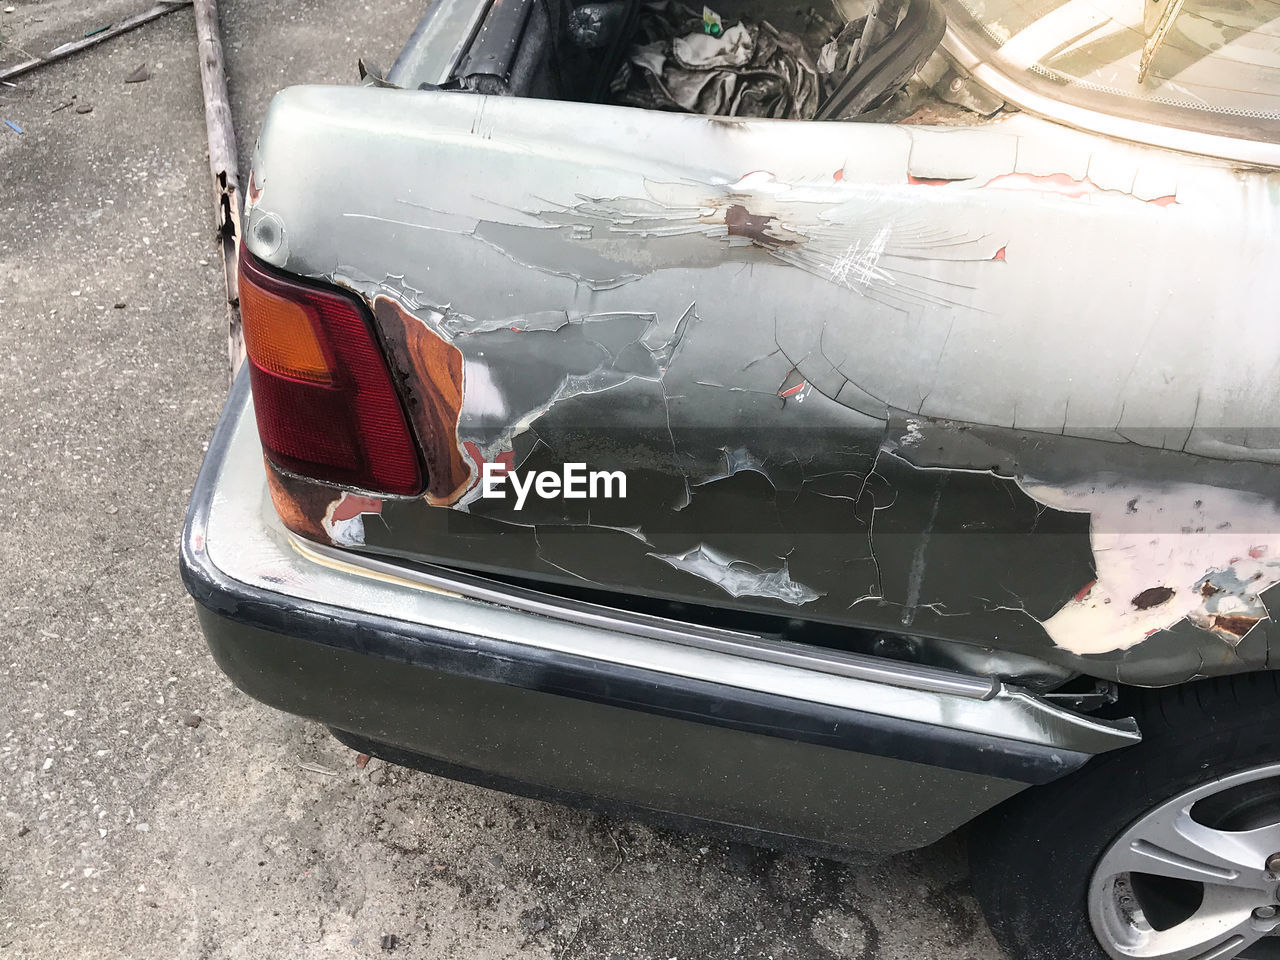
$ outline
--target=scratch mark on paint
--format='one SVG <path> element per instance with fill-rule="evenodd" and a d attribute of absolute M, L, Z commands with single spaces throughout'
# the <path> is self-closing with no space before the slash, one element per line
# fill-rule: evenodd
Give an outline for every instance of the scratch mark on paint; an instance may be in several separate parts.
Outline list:
<path fill-rule="evenodd" d="M 904 626 L 910 626 L 913 622 L 920 604 L 926 566 L 926 557 L 939 510 L 942 496 L 947 482 L 947 475 L 943 473 L 936 487 L 932 500 L 930 512 L 926 525 L 919 537 L 912 558 L 912 562 L 908 575 L 907 592 L 900 620 Z"/>
<path fill-rule="evenodd" d="M 883 225 L 864 248 L 861 239 L 856 240 L 847 247 L 844 253 L 833 262 L 829 269 L 830 277 L 833 281 L 849 289 L 867 290 L 873 282 L 894 285 L 894 278 L 878 265 L 886 250 L 890 233 L 888 225 Z"/>

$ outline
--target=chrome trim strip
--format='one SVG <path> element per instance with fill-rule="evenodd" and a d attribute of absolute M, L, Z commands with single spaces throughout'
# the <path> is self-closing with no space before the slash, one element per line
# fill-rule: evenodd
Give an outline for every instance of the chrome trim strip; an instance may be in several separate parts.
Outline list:
<path fill-rule="evenodd" d="M 1280 166 L 1280 144 L 1242 139 L 1133 120 L 1064 103 L 1032 91 L 1007 74 L 986 62 L 959 37 L 953 25 L 949 24 L 942 42 L 943 50 L 977 82 L 998 96 L 1028 112 L 1084 131 L 1183 152 L 1266 166 Z"/>
<path fill-rule="evenodd" d="M 735 655 L 906 688 L 983 700 L 996 696 L 1001 686 L 996 678 L 972 676 L 940 668 L 877 659 L 869 656 L 773 640 L 758 635 L 677 621 L 544 594 L 434 565 L 401 566 L 370 556 L 307 541 L 290 534 L 294 546 L 301 554 L 339 563 L 354 576 L 368 572 L 393 575 L 404 581 L 533 614 L 600 629 Z"/>
<path fill-rule="evenodd" d="M 231 433 L 216 469 L 208 513 L 190 517 L 188 538 L 226 577 L 277 595 L 286 608 L 290 597 L 408 623 L 431 624 L 464 635 L 489 637 L 584 658 L 922 723 L 1087 753 L 1098 753 L 1135 743 L 1141 737 L 1132 721 L 1109 722 L 1079 715 L 1002 684 L 985 700 L 979 692 L 988 690 L 988 681 L 974 677 L 982 687 L 960 684 L 942 691 L 891 684 L 879 676 L 911 677 L 913 672 L 885 664 L 882 673 L 871 671 L 861 658 L 827 651 L 812 661 L 805 650 L 768 650 L 768 641 L 728 632 L 678 630 L 684 642 L 666 640 L 660 617 L 643 624 L 643 634 L 618 631 L 614 617 L 607 628 L 590 621 L 592 610 L 578 611 L 579 621 L 550 616 L 463 594 L 456 577 L 429 580 L 406 568 L 380 563 L 376 569 L 354 565 L 351 554 L 298 546 L 280 522 L 269 497 L 248 390 L 234 392 L 223 427 Z M 922 676 L 948 673 L 927 667 Z"/>

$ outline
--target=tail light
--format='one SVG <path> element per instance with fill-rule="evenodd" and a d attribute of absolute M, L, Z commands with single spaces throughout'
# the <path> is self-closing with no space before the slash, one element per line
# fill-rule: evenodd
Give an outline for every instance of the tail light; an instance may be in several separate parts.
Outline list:
<path fill-rule="evenodd" d="M 418 452 L 364 306 L 353 296 L 329 287 L 277 274 L 240 248 L 239 293 L 245 345 L 260 439 L 267 457 L 278 466 L 310 478 L 390 494 L 415 495 L 424 487 Z"/>

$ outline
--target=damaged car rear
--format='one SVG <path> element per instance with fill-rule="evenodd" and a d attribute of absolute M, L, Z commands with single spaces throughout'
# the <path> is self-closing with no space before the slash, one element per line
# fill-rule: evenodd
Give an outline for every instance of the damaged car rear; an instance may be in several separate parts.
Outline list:
<path fill-rule="evenodd" d="M 355 87 L 295 87 L 277 95 L 262 131 L 247 189 L 239 277 L 246 357 L 194 492 L 182 546 L 182 570 L 215 658 L 237 685 L 266 703 L 325 724 L 349 746 L 434 773 L 768 845 L 857 860 L 924 846 L 970 822 L 975 883 L 999 940 L 1019 959 L 1280 957 L 1280 697 L 1273 672 L 1280 590 L 1280 35 L 1275 4 L 840 0 L 822 10 L 743 0 L 702 9 L 622 0 L 436 0 L 391 70 Z"/>

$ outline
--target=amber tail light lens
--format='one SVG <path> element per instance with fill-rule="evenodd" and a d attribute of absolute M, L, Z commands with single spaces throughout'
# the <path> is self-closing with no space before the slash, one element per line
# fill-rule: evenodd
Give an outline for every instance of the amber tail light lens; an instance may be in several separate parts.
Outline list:
<path fill-rule="evenodd" d="M 279 274 L 263 265 L 242 247 L 239 264 L 239 294 L 245 344 L 260 440 L 268 458 L 282 468 L 313 479 L 389 494 L 416 495 L 424 486 L 418 452 L 365 306 L 353 296 L 335 289 Z"/>

